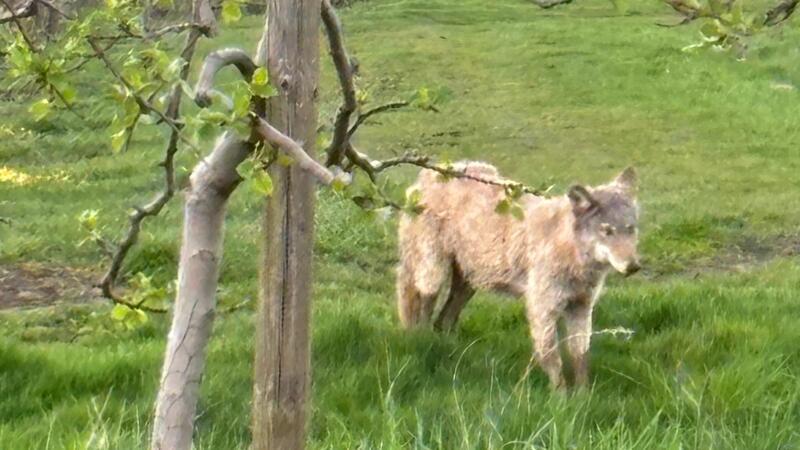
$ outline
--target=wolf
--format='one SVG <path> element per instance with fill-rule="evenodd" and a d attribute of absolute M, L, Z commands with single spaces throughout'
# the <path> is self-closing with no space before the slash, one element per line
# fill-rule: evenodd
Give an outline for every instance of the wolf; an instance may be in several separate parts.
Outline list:
<path fill-rule="evenodd" d="M 639 209 L 637 199 L 637 173 L 630 166 L 609 183 L 594 187 L 572 185 L 564 196 L 545 198 L 527 194 L 518 199 L 523 215 L 498 214 L 496 205 L 507 197 L 504 188 L 485 180 L 504 181 L 495 167 L 481 162 L 458 162 L 453 168 L 467 176 L 442 180 L 440 173 L 424 168 L 415 183 L 408 188 L 407 195 L 419 197 L 419 212 L 402 214 L 399 223 L 399 260 L 396 285 L 400 321 L 407 328 L 431 321 L 440 291 L 449 280 L 449 291 L 434 322 L 436 330 L 448 330 L 455 326 L 462 310 L 477 289 L 497 291 L 524 298 L 533 346 L 533 355 L 547 375 L 553 388 L 565 388 L 556 322 L 562 318 L 567 335 L 564 340 L 572 363 L 574 384 L 581 386 L 589 382 L 588 354 L 592 332 L 592 312 L 598 300 L 607 275 L 613 269 L 627 276 L 641 268 L 637 249 Z"/>

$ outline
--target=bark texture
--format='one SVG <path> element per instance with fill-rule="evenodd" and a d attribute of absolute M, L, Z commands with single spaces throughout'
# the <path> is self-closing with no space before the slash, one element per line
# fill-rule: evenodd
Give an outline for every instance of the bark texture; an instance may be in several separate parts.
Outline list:
<path fill-rule="evenodd" d="M 310 381 L 310 340 L 309 336 L 314 193 L 314 178 L 297 164 L 286 167 L 274 163 L 270 171 L 275 187 L 273 195 L 268 199 L 264 217 L 265 238 L 257 328 L 253 413 L 253 450 L 299 450 L 304 448 Z M 312 154 L 315 141 L 317 112 L 315 101 L 318 81 L 320 8 L 320 0 L 268 0 L 269 11 L 266 46 L 271 84 L 278 89 L 279 95 L 271 99 L 267 115 L 271 124 L 291 138 Z"/>
<path fill-rule="evenodd" d="M 212 330 L 219 270 L 222 254 L 223 228 L 227 199 L 240 181 L 236 168 L 249 154 L 252 146 L 228 134 L 221 138 L 210 155 L 201 161 L 193 171 L 186 201 L 178 280 L 178 291 L 157 400 L 151 446 L 152 450 L 190 450 L 192 442 L 192 435 L 200 384 L 205 364 L 206 346 Z"/>

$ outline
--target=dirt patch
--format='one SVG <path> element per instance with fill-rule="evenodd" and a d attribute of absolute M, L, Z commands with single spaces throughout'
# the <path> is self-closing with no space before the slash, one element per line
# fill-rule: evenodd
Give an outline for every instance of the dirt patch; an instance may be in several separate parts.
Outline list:
<path fill-rule="evenodd" d="M 800 256 L 800 234 L 781 234 L 777 235 L 760 237 L 749 235 L 743 236 L 719 249 L 714 255 L 699 259 L 683 261 L 668 267 L 651 271 L 644 269 L 643 274 L 646 278 L 657 279 L 662 277 L 683 276 L 696 277 L 705 273 L 736 272 L 746 272 L 767 264 L 776 259 L 789 258 Z"/>
<path fill-rule="evenodd" d="M 763 237 L 745 236 L 723 249 L 711 264 L 713 269 L 734 269 L 762 264 L 777 258 L 785 258 L 800 255 L 800 235 L 792 234 L 784 234 L 775 236 Z"/>
<path fill-rule="evenodd" d="M 61 302 L 84 302 L 99 299 L 99 291 L 92 286 L 96 276 L 88 271 L 62 267 L 55 267 L 38 264 L 27 263 L 23 264 L 0 266 L 0 310 L 12 308 L 30 308 L 46 306 Z"/>

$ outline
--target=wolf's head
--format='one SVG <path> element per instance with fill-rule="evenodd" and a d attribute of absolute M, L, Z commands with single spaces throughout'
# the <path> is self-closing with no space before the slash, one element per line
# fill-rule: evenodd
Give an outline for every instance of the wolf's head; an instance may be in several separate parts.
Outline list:
<path fill-rule="evenodd" d="M 590 189 L 577 185 L 571 187 L 568 193 L 575 219 L 575 231 L 578 238 L 588 248 L 590 256 L 596 261 L 603 264 L 609 264 L 620 273 L 630 276 L 641 268 L 637 251 L 638 231 L 638 207 L 636 199 L 637 177 L 634 168 L 627 168 L 610 183 Z"/>

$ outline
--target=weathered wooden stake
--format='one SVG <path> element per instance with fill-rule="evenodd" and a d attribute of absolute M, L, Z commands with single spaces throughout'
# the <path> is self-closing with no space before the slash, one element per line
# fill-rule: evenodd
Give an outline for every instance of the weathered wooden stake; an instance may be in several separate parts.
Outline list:
<path fill-rule="evenodd" d="M 310 386 L 310 306 L 313 233 L 314 184 L 312 177 L 295 165 L 285 166 L 274 164 L 271 170 L 275 188 L 266 205 L 264 223 L 265 237 L 257 327 L 253 411 L 253 450 L 299 450 L 304 448 Z M 316 98 L 319 67 L 320 0 L 269 0 L 267 50 L 270 81 L 279 91 L 279 95 L 271 99 L 267 114 L 270 123 L 302 145 L 308 152 L 312 152 L 316 138 L 317 117 Z"/>

